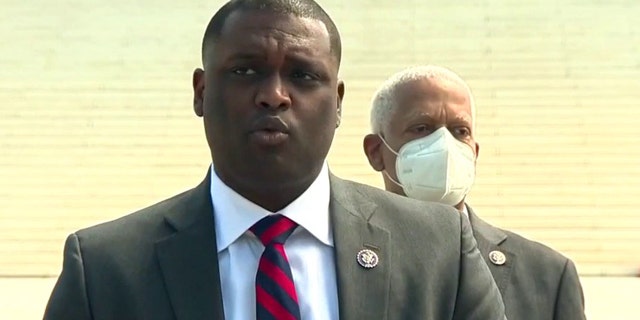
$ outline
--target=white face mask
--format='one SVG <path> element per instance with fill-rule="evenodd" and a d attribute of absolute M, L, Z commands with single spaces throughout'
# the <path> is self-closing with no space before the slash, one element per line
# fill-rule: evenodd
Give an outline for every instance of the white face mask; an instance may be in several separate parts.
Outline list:
<path fill-rule="evenodd" d="M 406 143 L 400 148 L 399 152 L 395 152 L 381 136 L 383 142 L 396 156 L 396 171 L 399 182 L 391 178 L 385 170 L 384 172 L 390 180 L 402 187 L 406 195 L 411 198 L 427 201 L 433 201 L 453 206 L 459 204 L 469 192 L 474 182 L 475 173 L 474 152 L 470 146 L 454 138 L 446 127 L 442 127 L 429 135 Z"/>

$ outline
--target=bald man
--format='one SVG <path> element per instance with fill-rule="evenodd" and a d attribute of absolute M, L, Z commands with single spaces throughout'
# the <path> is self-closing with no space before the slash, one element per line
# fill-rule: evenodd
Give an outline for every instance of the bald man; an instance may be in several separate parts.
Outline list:
<path fill-rule="evenodd" d="M 571 320 L 585 319 L 583 294 L 575 266 L 572 261 L 550 248 L 509 231 L 497 228 L 480 219 L 465 201 L 474 181 L 476 160 L 479 152 L 479 145 L 474 138 L 475 120 L 475 107 L 473 97 L 468 86 L 458 75 L 447 69 L 436 66 L 421 66 L 404 70 L 394 75 L 379 88 L 372 101 L 371 120 L 372 133 L 364 137 L 364 151 L 373 169 L 382 173 L 386 190 L 401 195 L 420 200 L 438 202 L 455 207 L 462 214 L 468 216 L 480 250 L 489 267 L 502 295 L 508 319 L 547 320 Z"/>

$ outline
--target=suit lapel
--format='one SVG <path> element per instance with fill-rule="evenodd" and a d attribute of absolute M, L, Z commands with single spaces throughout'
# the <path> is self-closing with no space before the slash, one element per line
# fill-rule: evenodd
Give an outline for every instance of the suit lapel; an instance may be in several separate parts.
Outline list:
<path fill-rule="evenodd" d="M 503 244 L 507 241 L 507 234 L 501 230 L 487 223 L 478 217 L 468 204 L 467 208 L 474 236 L 477 242 L 480 251 L 493 276 L 503 298 L 507 289 L 513 268 L 517 258 L 515 254 L 506 249 Z M 498 251 L 504 254 L 506 259 L 505 263 L 501 265 L 492 262 L 489 256 L 492 251 Z"/>
<path fill-rule="evenodd" d="M 156 243 L 156 251 L 170 300 L 177 319 L 181 320 L 196 319 L 224 319 L 221 290 L 220 286 L 216 240 L 211 199 L 209 190 L 210 182 L 210 174 L 198 187 L 185 194 L 173 211 L 169 212 L 165 217 L 165 221 L 177 231 L 173 235 Z"/>
<path fill-rule="evenodd" d="M 389 300 L 390 274 L 390 257 L 389 240 L 390 236 L 388 231 L 369 222 L 369 220 L 375 210 L 376 205 L 353 188 L 348 187 L 346 182 L 336 177 L 331 174 L 331 191 L 330 214 L 334 240 L 340 319 L 345 320 L 374 319 L 386 319 Z M 366 269 L 358 264 L 356 257 L 361 249 L 370 249 L 378 255 L 378 263 L 374 268 Z"/>

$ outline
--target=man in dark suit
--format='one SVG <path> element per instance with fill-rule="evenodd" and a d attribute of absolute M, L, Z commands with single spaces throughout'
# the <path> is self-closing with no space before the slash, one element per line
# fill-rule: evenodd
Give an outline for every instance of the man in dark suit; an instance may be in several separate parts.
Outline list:
<path fill-rule="evenodd" d="M 504 309 L 498 290 L 476 246 L 467 220 L 453 214 L 453 208 L 437 204 L 426 204 L 335 177 L 329 171 L 325 160 L 340 120 L 344 83 L 338 79 L 341 45 L 337 29 L 325 12 L 312 0 L 241 0 L 228 2 L 214 15 L 205 32 L 202 50 L 203 68 L 193 72 L 194 112 L 202 118 L 213 161 L 205 180 L 193 189 L 122 218 L 76 232 L 65 243 L 63 269 L 45 311 L 45 319 L 344 319 L 504 319 Z"/>
<path fill-rule="evenodd" d="M 501 292 L 509 319 L 546 320 L 585 319 L 583 295 L 576 269 L 572 261 L 544 245 L 524 238 L 514 233 L 497 228 L 480 219 L 464 201 L 473 183 L 479 146 L 474 138 L 475 108 L 471 91 L 465 82 L 450 70 L 435 65 L 410 68 L 393 75 L 380 87 L 372 101 L 371 124 L 373 133 L 364 137 L 364 150 L 371 166 L 382 173 L 386 189 L 397 194 L 420 200 L 435 201 L 457 208 L 461 216 L 468 216 L 480 250 L 488 265 Z"/>

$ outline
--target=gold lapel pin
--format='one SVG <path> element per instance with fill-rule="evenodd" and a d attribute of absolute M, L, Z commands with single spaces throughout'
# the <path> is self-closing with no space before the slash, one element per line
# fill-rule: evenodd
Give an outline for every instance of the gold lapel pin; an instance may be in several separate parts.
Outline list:
<path fill-rule="evenodd" d="M 505 254 L 500 251 L 496 250 L 489 252 L 489 258 L 491 262 L 495 265 L 504 265 L 506 262 L 506 258 Z"/>
<path fill-rule="evenodd" d="M 376 267 L 379 261 L 378 255 L 373 251 L 369 249 L 361 249 L 357 254 L 356 258 L 359 265 L 366 269 L 370 269 Z"/>

